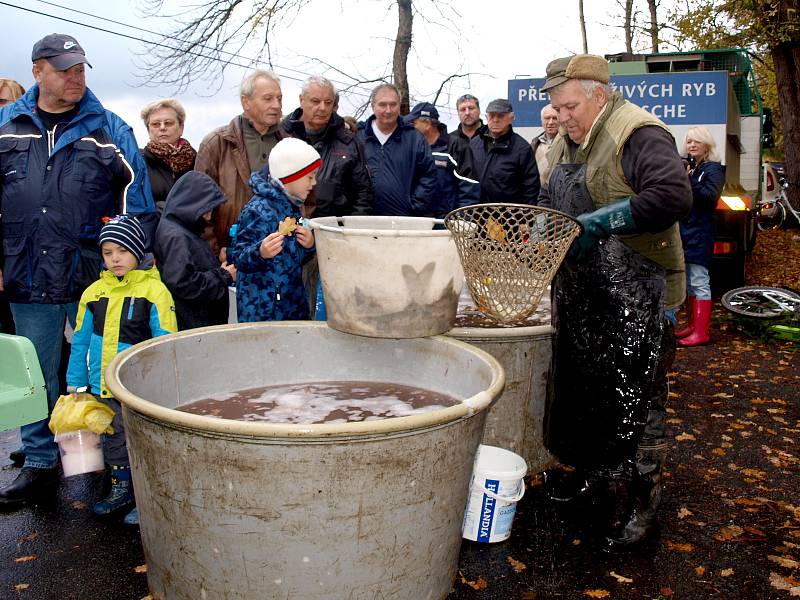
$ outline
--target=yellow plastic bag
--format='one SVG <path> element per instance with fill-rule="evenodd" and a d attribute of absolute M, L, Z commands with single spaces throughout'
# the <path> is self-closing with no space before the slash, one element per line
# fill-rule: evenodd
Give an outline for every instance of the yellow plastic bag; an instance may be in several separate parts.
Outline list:
<path fill-rule="evenodd" d="M 49 424 L 50 430 L 55 434 L 64 433 L 84 429 L 88 429 L 97 434 L 105 433 L 112 434 L 114 430 L 111 424 L 115 413 L 113 409 L 96 399 L 92 394 L 86 393 L 60 395 L 52 412 Z"/>

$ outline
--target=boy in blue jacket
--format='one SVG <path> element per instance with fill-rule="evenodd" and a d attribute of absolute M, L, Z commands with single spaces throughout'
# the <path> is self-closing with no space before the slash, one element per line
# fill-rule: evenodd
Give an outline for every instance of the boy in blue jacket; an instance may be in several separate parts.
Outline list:
<path fill-rule="evenodd" d="M 255 195 L 243 209 L 238 220 L 237 231 L 230 260 L 237 267 L 237 309 L 239 322 L 309 319 L 309 307 L 302 280 L 302 265 L 304 257 L 314 249 L 314 238 L 312 232 L 302 225 L 301 207 L 316 183 L 316 174 L 321 164 L 320 155 L 312 146 L 297 138 L 284 138 L 272 149 L 266 168 L 251 175 L 249 183 Z"/>
<path fill-rule="evenodd" d="M 67 375 L 67 391 L 74 392 L 83 387 L 109 405 L 116 412 L 112 424 L 114 434 L 103 434 L 103 449 L 105 461 L 110 465 L 112 486 L 108 496 L 93 506 L 94 513 L 98 515 L 118 514 L 135 506 L 129 458 L 127 452 L 121 406 L 111 395 L 105 384 L 104 375 L 107 366 L 118 353 L 135 344 L 148 339 L 177 331 L 174 302 L 151 260 L 143 262 L 145 255 L 145 233 L 136 217 L 121 216 L 110 220 L 100 231 L 99 241 L 106 270 L 102 271 L 99 279 L 87 288 L 80 298 Z M 124 519 L 126 524 L 138 524 L 138 514 L 134 508 Z"/>

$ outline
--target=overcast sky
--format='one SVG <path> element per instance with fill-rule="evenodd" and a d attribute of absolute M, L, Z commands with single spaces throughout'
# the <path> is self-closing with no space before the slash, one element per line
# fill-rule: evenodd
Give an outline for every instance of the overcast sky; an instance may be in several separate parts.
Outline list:
<path fill-rule="evenodd" d="M 29 10 L 0 5 L 0 20 L 4 25 L 2 76 L 11 77 L 27 87 L 32 84 L 30 54 L 33 42 L 52 32 L 70 33 L 82 44 L 94 69 L 87 70 L 87 84 L 107 108 L 119 114 L 132 126 L 141 147 L 148 140 L 138 112 L 148 101 L 176 94 L 188 110 L 185 135 L 196 148 L 204 134 L 241 112 L 237 91 L 244 69 L 233 67 L 211 81 L 200 81 L 179 95 L 171 88 L 141 86 L 143 73 L 135 56 L 149 50 L 143 41 L 157 38 L 134 27 L 154 32 L 168 32 L 171 23 L 163 18 L 145 16 L 137 2 L 98 0 L 8 0 L 12 4 Z M 415 17 L 414 44 L 408 67 L 412 101 L 431 101 L 442 80 L 454 73 L 474 73 L 453 83 L 449 93 L 438 100 L 442 120 L 452 128 L 458 123 L 451 105 L 457 96 L 468 91 L 481 99 L 483 108 L 490 99 L 507 96 L 507 80 L 520 76 L 543 77 L 547 63 L 554 58 L 581 51 L 576 0 L 517 0 L 452 0 L 459 13 L 447 27 Z M 372 78 L 384 72 L 392 52 L 392 41 L 397 25 L 397 8 L 390 0 L 318 0 L 310 4 L 273 42 L 273 64 L 282 81 L 285 114 L 296 108 L 300 82 L 305 74 L 321 73 L 334 80 L 348 81 L 343 77 L 305 58 L 318 57 L 344 71 Z M 621 21 L 616 0 L 593 0 L 585 2 L 590 53 L 603 54 L 624 51 L 621 30 L 607 26 Z M 340 114 L 350 114 L 368 93 L 368 88 L 342 98 Z M 169 7 L 181 12 L 187 1 L 168 0 Z M 432 15 L 430 0 L 417 2 L 424 13 Z"/>

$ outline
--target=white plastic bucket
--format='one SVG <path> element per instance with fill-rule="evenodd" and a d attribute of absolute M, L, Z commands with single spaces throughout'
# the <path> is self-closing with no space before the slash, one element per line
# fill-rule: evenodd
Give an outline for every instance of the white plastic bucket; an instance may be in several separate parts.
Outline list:
<path fill-rule="evenodd" d="M 62 468 L 65 477 L 104 470 L 104 458 L 100 436 L 89 430 L 85 429 L 58 434 L 54 437 L 59 446 Z"/>
<path fill-rule="evenodd" d="M 527 472 L 527 465 L 522 457 L 510 451 L 492 446 L 480 445 L 476 456 L 470 488 L 470 494 L 466 509 L 462 530 L 462 538 L 483 543 L 491 543 L 503 541 L 509 538 L 517 503 L 523 497 L 525 488 L 523 479 Z"/>

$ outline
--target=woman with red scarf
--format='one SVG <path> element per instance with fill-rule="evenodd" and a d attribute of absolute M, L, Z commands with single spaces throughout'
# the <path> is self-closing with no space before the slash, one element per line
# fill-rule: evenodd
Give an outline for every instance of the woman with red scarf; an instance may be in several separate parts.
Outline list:
<path fill-rule="evenodd" d="M 179 102 L 172 97 L 152 102 L 142 109 L 141 116 L 148 130 L 150 141 L 142 151 L 148 170 L 153 196 L 159 216 L 162 214 L 168 193 L 179 177 L 194 168 L 196 152 L 189 142 L 182 137 L 185 119 L 185 110 Z"/>

